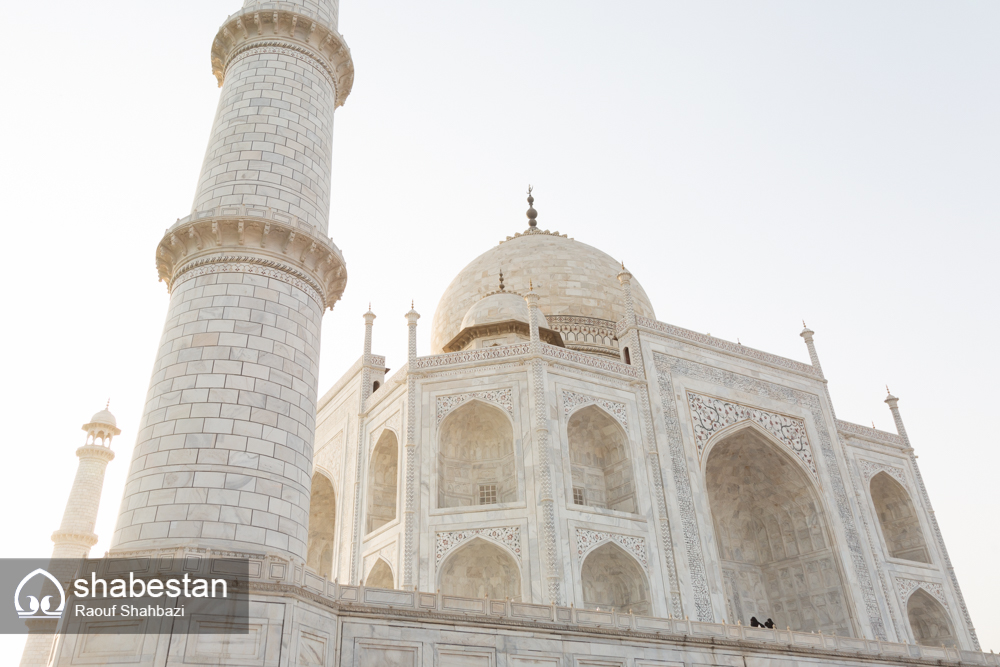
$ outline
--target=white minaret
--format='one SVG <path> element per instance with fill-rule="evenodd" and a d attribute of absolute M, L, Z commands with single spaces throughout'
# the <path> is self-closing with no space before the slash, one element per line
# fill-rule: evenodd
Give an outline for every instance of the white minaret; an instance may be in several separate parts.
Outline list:
<path fill-rule="evenodd" d="M 156 251 L 158 271 L 171 297 L 110 552 L 202 549 L 255 553 L 294 564 L 284 572 L 301 571 L 306 558 L 322 315 L 339 300 L 348 278 L 342 253 L 328 236 L 334 111 L 345 102 L 354 81 L 350 52 L 337 29 L 338 0 L 294 0 L 261 4 L 246 0 L 244 7 L 225 20 L 212 45 L 212 67 L 222 90 L 191 213 L 168 228 Z"/>
<path fill-rule="evenodd" d="M 87 434 L 85 444 L 77 449 L 76 454 L 79 458 L 77 471 L 59 529 L 52 534 L 51 538 L 54 543 L 52 559 L 73 559 L 88 558 L 91 547 L 98 542 L 98 536 L 94 533 L 107 465 L 116 457 L 110 446 L 113 437 L 120 434 L 114 415 L 106 408 L 94 415 L 89 422 L 82 427 Z M 39 619 L 29 621 L 29 633 L 20 663 L 21 667 L 48 665 L 55 636 L 56 620 Z M 50 566 L 50 571 L 61 580 L 72 577 L 74 572 L 57 572 L 57 567 Z"/>

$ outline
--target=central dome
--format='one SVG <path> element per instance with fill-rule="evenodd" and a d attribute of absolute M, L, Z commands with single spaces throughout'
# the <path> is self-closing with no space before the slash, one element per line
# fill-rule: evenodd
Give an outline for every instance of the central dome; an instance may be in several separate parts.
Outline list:
<path fill-rule="evenodd" d="M 539 297 L 539 308 L 557 330 L 558 318 L 586 318 L 614 323 L 625 315 L 623 295 L 617 276 L 621 269 L 620 264 L 607 254 L 593 247 L 561 235 L 531 229 L 526 233 L 510 238 L 476 258 L 459 273 L 447 288 L 435 312 L 432 325 L 431 353 L 438 354 L 461 331 L 463 319 L 473 305 L 496 288 L 501 269 L 509 290 L 525 294 L 529 289 L 529 279 Z M 653 308 L 641 285 L 633 278 L 632 285 L 634 307 L 637 315 L 655 318 Z M 568 347 L 575 347 L 567 340 Z"/>

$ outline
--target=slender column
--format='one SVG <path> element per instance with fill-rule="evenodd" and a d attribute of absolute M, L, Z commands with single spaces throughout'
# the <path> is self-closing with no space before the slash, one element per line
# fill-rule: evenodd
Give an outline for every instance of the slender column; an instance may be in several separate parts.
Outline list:
<path fill-rule="evenodd" d="M 623 338 L 630 352 L 630 364 L 640 369 L 643 374 L 645 372 L 634 307 L 631 285 L 632 274 L 628 271 L 622 262 L 622 271 L 616 276 L 622 286 L 626 312 L 625 318 L 626 326 Z"/>
<path fill-rule="evenodd" d="M 546 363 L 541 357 L 541 346 L 538 328 L 538 294 L 531 290 L 524 297 L 528 305 L 529 314 L 530 347 L 533 358 L 530 362 L 532 375 L 534 409 L 535 415 L 535 440 L 538 451 L 538 464 L 541 475 L 541 495 L 540 502 L 543 512 L 543 522 L 541 535 L 545 548 L 545 555 L 548 601 L 553 604 L 562 604 L 561 585 L 562 577 L 557 542 L 551 463 L 546 395 Z"/>
<path fill-rule="evenodd" d="M 404 539 L 403 590 L 414 590 L 413 563 L 416 547 L 414 539 L 416 502 L 416 476 L 417 458 L 419 454 L 415 429 L 416 425 L 417 397 L 415 376 L 417 352 L 417 321 L 420 317 L 411 304 L 411 309 L 405 315 L 408 326 L 407 412 L 405 452 L 405 493 L 404 516 Z"/>
<path fill-rule="evenodd" d="M 813 367 L 819 371 L 821 377 L 824 377 L 822 369 L 813 338 L 815 332 L 808 328 L 803 320 L 803 329 L 800 333 L 800 335 L 805 341 Z"/>
<path fill-rule="evenodd" d="M 80 559 L 88 557 L 91 547 L 98 542 L 98 537 L 94 532 L 107 464 L 116 457 L 110 447 L 112 438 L 120 433 L 113 415 L 104 409 L 81 428 L 88 433 L 84 444 L 75 452 L 79 459 L 78 467 L 59 529 L 53 533 L 51 538 L 54 544 L 52 559 Z M 29 632 L 20 663 L 21 667 L 48 666 L 55 638 L 56 620 L 39 619 L 28 622 Z M 60 582 L 72 578 L 74 571 L 64 571 L 55 563 L 47 568 Z M 55 588 L 53 584 L 51 593 L 55 594 Z"/>
<path fill-rule="evenodd" d="M 168 228 L 157 249 L 157 268 L 171 298 L 112 545 L 112 552 L 188 548 L 210 548 L 268 554 L 303 565 L 306 558 L 322 315 L 338 301 L 346 284 L 346 265 L 339 249 L 328 236 L 334 110 L 346 100 L 354 80 L 350 53 L 336 28 L 337 0 L 293 0 L 263 12 L 252 2 L 226 20 L 212 43 L 212 65 L 222 91 L 191 214 Z"/>
<path fill-rule="evenodd" d="M 372 345 L 373 323 L 377 316 L 370 309 L 363 315 L 365 322 L 365 335 L 362 362 L 361 390 L 359 396 L 357 446 L 356 450 L 357 460 L 355 479 L 353 538 L 352 542 L 350 584 L 360 583 L 359 565 L 361 544 L 362 504 L 362 493 L 365 474 L 367 448 L 365 442 L 365 403 L 372 393 L 372 371 L 374 366 L 372 358 Z"/>
<path fill-rule="evenodd" d="M 919 468 L 914 450 L 910 442 L 898 407 L 898 398 L 889 393 L 885 400 L 892 414 L 898 435 L 903 439 L 909 449 L 910 461 L 921 497 L 930 519 L 936 540 L 941 551 L 952 586 L 962 611 L 966 627 L 970 636 L 975 650 L 981 650 L 978 638 L 969 613 L 953 566 L 945 544 Z"/>

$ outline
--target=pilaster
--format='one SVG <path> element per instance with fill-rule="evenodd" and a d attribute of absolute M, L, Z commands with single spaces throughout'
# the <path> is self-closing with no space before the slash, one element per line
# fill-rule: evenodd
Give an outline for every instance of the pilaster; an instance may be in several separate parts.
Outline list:
<path fill-rule="evenodd" d="M 416 587 L 413 578 L 413 562 L 417 546 L 414 540 L 416 503 L 416 475 L 419 454 L 416 436 L 416 413 L 417 409 L 416 380 L 415 376 L 417 352 L 417 321 L 420 317 L 411 304 L 411 309 L 405 315 L 408 327 L 408 351 L 405 464 L 403 576 L 402 586 L 404 590 L 412 590 Z"/>

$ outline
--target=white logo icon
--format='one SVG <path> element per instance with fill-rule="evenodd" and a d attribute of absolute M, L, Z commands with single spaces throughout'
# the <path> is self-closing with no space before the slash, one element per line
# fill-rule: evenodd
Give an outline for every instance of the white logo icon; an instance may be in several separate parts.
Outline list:
<path fill-rule="evenodd" d="M 57 619 L 61 617 L 65 604 L 65 592 L 57 579 L 44 569 L 38 568 L 22 579 L 15 592 L 14 602 L 19 618 L 25 619 L 30 618 L 50 618 Z M 59 593 L 60 600 L 57 608 L 53 610 L 51 602 L 53 595 L 43 595 L 41 602 L 34 595 L 26 595 L 29 609 L 25 611 L 20 602 L 21 592 L 24 586 L 37 575 L 41 575 L 50 580 Z"/>

